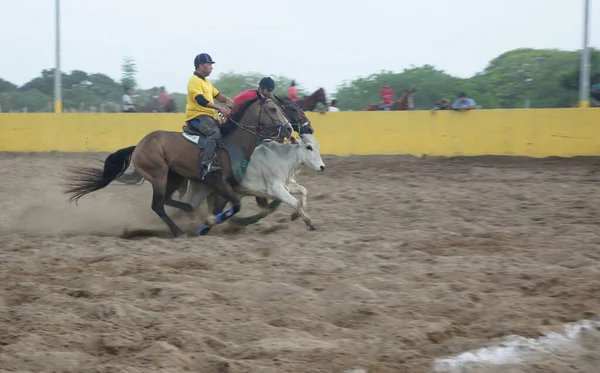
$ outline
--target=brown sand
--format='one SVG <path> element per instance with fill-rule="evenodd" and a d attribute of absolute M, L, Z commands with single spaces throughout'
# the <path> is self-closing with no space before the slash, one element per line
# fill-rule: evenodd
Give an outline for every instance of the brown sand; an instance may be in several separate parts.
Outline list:
<path fill-rule="evenodd" d="M 219 228 L 206 237 L 169 239 L 167 228 L 150 209 L 150 189 L 147 183 L 142 186 L 112 186 L 82 198 L 78 206 L 67 204 L 58 182 L 68 165 L 88 163 L 104 154 L 0 154 L 0 370 L 40 372 L 210 372 L 252 373 L 341 372 L 361 368 L 370 373 L 430 372 L 433 360 L 497 343 L 500 338 L 513 334 L 534 338 L 565 323 L 593 317 L 600 312 L 600 174 L 599 159 L 534 160 L 491 157 L 471 159 L 419 159 L 408 157 L 323 157 L 329 169 L 322 175 L 305 170 L 297 180 L 309 190 L 308 212 L 323 230 L 309 233 L 301 220 L 289 222 L 290 207 L 284 206 L 263 221 L 240 232 Z M 468 372 L 595 372 L 600 363 L 600 338 L 587 334 L 582 353 L 502 368 L 474 368 Z M 157 228 L 166 236 L 132 240 L 119 237 L 124 229 Z M 253 198 L 245 198 L 242 216 L 256 211 Z M 182 227 L 193 228 L 188 220 L 181 220 Z"/>

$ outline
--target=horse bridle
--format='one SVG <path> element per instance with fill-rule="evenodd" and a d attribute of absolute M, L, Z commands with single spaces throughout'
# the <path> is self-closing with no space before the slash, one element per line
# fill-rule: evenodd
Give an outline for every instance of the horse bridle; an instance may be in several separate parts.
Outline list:
<path fill-rule="evenodd" d="M 259 137 L 260 140 L 269 139 L 276 139 L 280 137 L 281 131 L 285 125 L 290 124 L 289 120 L 280 108 L 285 119 L 285 122 L 277 124 L 263 125 L 260 120 L 263 112 L 267 112 L 266 113 L 274 123 L 277 123 L 277 120 L 273 114 L 268 110 L 264 110 L 264 108 L 268 102 L 268 98 L 264 98 L 266 99 L 261 99 L 261 103 L 259 111 L 258 120 L 258 125 L 255 127 L 249 127 L 243 124 L 236 121 L 231 117 L 229 118 L 236 126 L 245 131 L 255 136 Z M 264 130 L 277 129 L 277 134 L 272 136 L 267 136 L 263 135 Z M 257 133 L 250 128 L 256 128 L 258 129 Z"/>
<path fill-rule="evenodd" d="M 285 114 L 285 110 L 282 110 L 283 114 L 288 120 L 288 121 L 292 126 L 293 129 L 295 125 L 299 129 L 296 131 L 300 134 L 302 128 L 310 125 L 311 124 L 310 119 L 309 121 L 307 117 L 307 121 L 303 123 L 291 123 L 289 117 Z M 299 105 L 295 102 L 290 100 L 291 103 L 296 106 L 298 110 L 302 111 L 302 110 Z M 278 97 L 274 96 L 281 104 L 283 106 L 285 105 L 283 101 Z"/>

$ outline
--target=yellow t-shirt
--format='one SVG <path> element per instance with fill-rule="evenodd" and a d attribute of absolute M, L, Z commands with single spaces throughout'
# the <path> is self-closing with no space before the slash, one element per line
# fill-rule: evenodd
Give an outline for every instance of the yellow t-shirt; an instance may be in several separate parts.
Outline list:
<path fill-rule="evenodd" d="M 214 87 L 211 81 L 206 78 L 202 78 L 195 74 L 189 79 L 187 87 L 188 91 L 186 109 L 186 121 L 194 118 L 200 115 L 208 115 L 213 117 L 219 121 L 219 117 L 215 109 L 202 106 L 196 101 L 195 97 L 200 94 L 211 103 L 214 103 L 214 98 L 219 95 L 220 92 Z"/>

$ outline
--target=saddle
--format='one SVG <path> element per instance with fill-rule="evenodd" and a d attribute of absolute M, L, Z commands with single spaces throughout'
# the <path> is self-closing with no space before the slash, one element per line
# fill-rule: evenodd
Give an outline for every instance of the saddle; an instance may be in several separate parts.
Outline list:
<path fill-rule="evenodd" d="M 183 132 L 188 134 L 191 135 L 199 136 L 204 137 L 204 136 L 201 132 L 194 128 L 190 126 L 187 123 L 182 126 L 182 128 Z"/>

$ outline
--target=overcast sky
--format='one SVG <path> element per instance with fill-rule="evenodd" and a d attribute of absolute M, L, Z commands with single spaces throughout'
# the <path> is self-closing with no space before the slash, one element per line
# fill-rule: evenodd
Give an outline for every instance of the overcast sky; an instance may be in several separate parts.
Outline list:
<path fill-rule="evenodd" d="M 228 0 L 210 1 L 188 0 L 100 0 L 61 0 L 62 70 L 68 72 L 74 69 L 104 73 L 119 80 L 121 59 L 128 54 L 138 62 L 138 83 L 144 88 L 165 85 L 168 91 L 185 92 L 187 81 L 193 70 L 193 59 L 196 54 L 207 51 L 216 62 L 212 78 L 230 70 L 241 72 L 252 71 L 289 76 L 311 91 L 323 86 L 329 93 L 344 81 L 384 70 L 400 71 L 413 65 L 431 64 L 455 76 L 468 77 L 483 69 L 491 59 L 511 49 L 522 47 L 576 50 L 582 46 L 583 0 L 367 0 Z M 39 75 L 41 69 L 54 67 L 55 15 L 54 0 L 0 0 L 0 77 L 20 85 Z M 597 47 L 595 35 L 600 28 L 600 3 L 596 2 L 591 11 L 590 44 Z"/>

